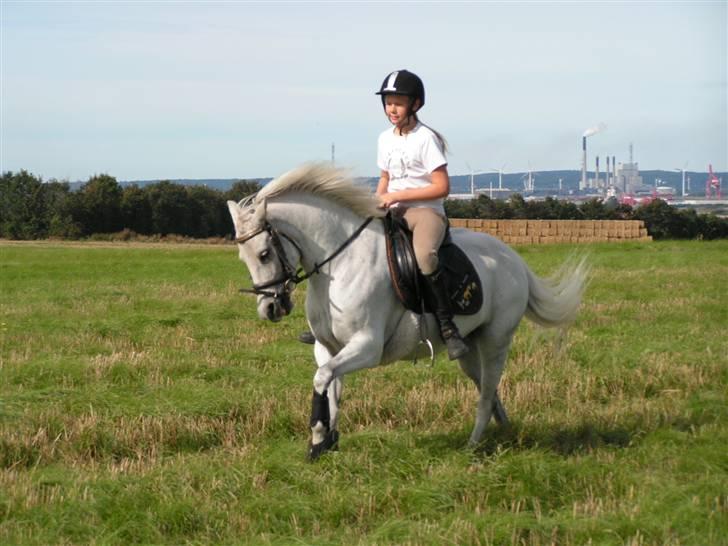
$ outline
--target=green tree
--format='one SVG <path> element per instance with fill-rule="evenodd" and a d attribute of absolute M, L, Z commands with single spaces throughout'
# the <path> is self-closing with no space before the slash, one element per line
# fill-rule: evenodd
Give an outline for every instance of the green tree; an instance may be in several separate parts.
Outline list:
<path fill-rule="evenodd" d="M 649 203 L 637 208 L 634 215 L 635 219 L 643 220 L 647 229 L 649 234 L 655 239 L 663 239 L 672 237 L 673 233 L 677 233 L 678 212 L 666 202 L 660 199 L 656 199 Z"/>
<path fill-rule="evenodd" d="M 513 218 L 513 211 L 509 202 L 501 200 L 496 200 L 484 195 L 480 195 L 475 203 L 476 218 L 501 219 L 508 219 Z"/>
<path fill-rule="evenodd" d="M 579 207 L 583 218 L 592 220 L 603 219 L 608 219 L 609 214 L 604 204 L 601 200 L 594 198 L 582 203 Z"/>
<path fill-rule="evenodd" d="M 714 214 L 699 215 L 700 228 L 699 226 L 699 237 L 706 239 L 728 238 L 728 218 L 720 218 Z"/>
<path fill-rule="evenodd" d="M 80 189 L 74 213 L 76 220 L 80 223 L 84 234 L 109 233 L 120 231 L 123 227 L 121 209 L 121 205 L 123 190 L 114 177 L 104 174 L 94 176 Z"/>
<path fill-rule="evenodd" d="M 189 198 L 187 192 L 183 186 L 167 181 L 163 181 L 145 187 L 151 208 L 152 232 L 162 235 L 172 234 L 187 235 L 192 235 L 195 229 L 197 209 Z"/>
<path fill-rule="evenodd" d="M 42 180 L 22 169 L 19 173 L 5 172 L 0 179 L 0 236 L 15 239 L 33 239 L 46 237 L 48 229 L 48 217 L 47 204 L 44 198 L 43 185 Z"/>
<path fill-rule="evenodd" d="M 148 192 L 134 184 L 124 188 L 120 206 L 123 226 L 139 234 L 149 235 L 153 234 L 152 209 Z"/>
<path fill-rule="evenodd" d="M 232 222 L 225 201 L 221 192 L 202 186 L 192 186 L 187 188 L 188 195 L 195 207 L 195 224 L 191 236 L 198 237 L 223 236 L 232 231 Z"/>
<path fill-rule="evenodd" d="M 508 205 L 512 213 L 512 218 L 521 219 L 526 219 L 529 217 L 528 210 L 528 206 L 526 202 L 521 194 L 516 193 L 510 196 L 508 200 Z"/>
<path fill-rule="evenodd" d="M 455 218 L 475 218 L 475 213 L 474 200 L 446 199 L 444 205 L 445 211 L 448 217 Z"/>
<path fill-rule="evenodd" d="M 70 190 L 70 185 L 66 182 L 53 181 L 43 184 L 44 194 L 44 198 L 49 216 L 48 223 L 48 230 L 47 234 L 49 237 L 64 238 L 76 238 L 80 236 L 82 231 L 80 225 L 74 220 L 72 210 L 74 199 L 74 195 Z"/>

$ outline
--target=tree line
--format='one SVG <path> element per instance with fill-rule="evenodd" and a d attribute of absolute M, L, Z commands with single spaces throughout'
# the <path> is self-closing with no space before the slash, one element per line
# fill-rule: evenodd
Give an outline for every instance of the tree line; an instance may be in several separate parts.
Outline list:
<path fill-rule="evenodd" d="M 722 218 L 712 214 L 699 214 L 693 209 L 680 210 L 670 205 L 664 200 L 656 199 L 647 204 L 637 207 L 621 204 L 614 198 L 604 200 L 592 199 L 579 204 L 547 197 L 543 200 L 526 200 L 519 194 L 514 194 L 507 200 L 494 200 L 483 194 L 472 200 L 446 200 L 445 207 L 447 215 L 452 218 L 574 220 L 643 220 L 650 235 L 655 239 L 715 239 L 728 237 L 728 218 Z"/>
<path fill-rule="evenodd" d="M 55 181 L 45 182 L 23 170 L 17 173 L 5 172 L 0 179 L 0 237 L 12 239 L 41 239 L 50 237 L 76 239 L 104 233 L 114 233 L 126 230 L 143 235 L 178 235 L 195 238 L 226 237 L 232 232 L 232 224 L 226 204 L 227 200 L 238 200 L 261 189 L 257 182 L 237 180 L 228 191 L 223 192 L 202 186 L 186 186 L 164 181 L 143 186 L 131 185 L 122 187 L 114 177 L 105 174 L 93 176 L 77 191 L 72 191 L 68 183 Z"/>
<path fill-rule="evenodd" d="M 187 186 L 164 181 L 140 187 L 136 185 L 121 186 L 114 177 L 105 174 L 93 176 L 77 191 L 72 191 L 68 182 L 51 181 L 45 182 L 24 170 L 16 173 L 6 171 L 0 178 L 0 237 L 11 239 L 34 239 L 55 238 L 76 239 L 125 231 L 141 235 L 177 235 L 194 238 L 231 237 L 233 227 L 226 204 L 227 199 L 237 201 L 261 189 L 257 181 L 238 180 L 225 192 L 201 186 Z M 455 218 L 526 219 L 598 219 L 643 220 L 649 233 L 656 239 L 670 238 L 711 239 L 728 237 L 728 219 L 711 214 L 697 214 L 694 209 L 678 210 L 660 199 L 636 208 L 620 204 L 615 199 L 603 201 L 595 199 L 579 204 L 547 197 L 544 201 L 526 201 L 518 193 L 505 200 L 494 200 L 483 194 L 472 200 L 445 200 L 447 216 Z"/>

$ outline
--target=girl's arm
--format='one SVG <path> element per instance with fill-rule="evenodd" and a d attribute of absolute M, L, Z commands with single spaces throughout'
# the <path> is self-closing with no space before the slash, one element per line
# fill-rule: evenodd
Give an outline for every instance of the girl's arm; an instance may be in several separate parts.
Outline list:
<path fill-rule="evenodd" d="M 386 191 L 386 184 L 384 187 L 384 194 L 380 191 L 382 187 L 382 178 L 380 178 L 380 182 L 377 189 L 377 193 L 380 198 L 380 205 L 386 209 L 394 203 L 421 200 L 431 200 L 448 197 L 450 190 L 450 183 L 446 164 L 432 171 L 432 182 L 428 187 L 402 190 L 390 193 Z M 387 173 L 387 183 L 389 178 Z"/>
<path fill-rule="evenodd" d="M 388 189 L 389 179 L 389 175 L 388 171 L 382 170 L 380 175 L 380 179 L 378 183 L 376 191 L 376 195 L 380 196 L 387 193 Z"/>

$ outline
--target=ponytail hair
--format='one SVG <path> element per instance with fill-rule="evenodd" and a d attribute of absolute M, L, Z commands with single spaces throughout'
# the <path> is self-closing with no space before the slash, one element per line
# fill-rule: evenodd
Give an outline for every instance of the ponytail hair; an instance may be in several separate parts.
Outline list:
<path fill-rule="evenodd" d="M 443 153 L 444 154 L 449 153 L 449 146 L 444 136 L 439 132 L 426 124 L 421 122 L 417 114 L 413 109 L 416 98 L 410 96 L 409 106 L 407 116 L 408 118 L 413 117 L 415 121 L 420 123 L 434 133 L 434 134 Z M 382 96 L 382 101 L 383 107 L 385 103 L 384 96 Z"/>
<path fill-rule="evenodd" d="M 415 111 L 413 111 L 414 104 L 416 99 L 414 97 L 410 97 L 410 103 L 408 117 L 414 117 L 415 121 L 420 123 L 434 133 L 434 134 L 443 153 L 444 154 L 449 152 L 449 147 L 447 141 L 441 133 L 431 127 L 420 121 L 419 117 Z"/>
<path fill-rule="evenodd" d="M 434 133 L 438 142 L 443 153 L 449 153 L 449 147 L 447 142 L 445 138 L 441 133 L 421 121 L 420 122 L 415 113 L 415 118 L 424 126 Z"/>

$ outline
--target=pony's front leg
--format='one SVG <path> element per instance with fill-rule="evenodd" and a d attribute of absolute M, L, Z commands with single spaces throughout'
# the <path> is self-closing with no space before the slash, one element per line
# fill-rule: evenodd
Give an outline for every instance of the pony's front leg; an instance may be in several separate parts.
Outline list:
<path fill-rule="evenodd" d="M 361 334 L 355 336 L 338 354 L 324 361 L 329 352 L 317 342 L 315 353 L 319 366 L 314 378 L 314 387 L 310 425 L 312 433 L 312 437 L 309 449 L 309 458 L 313 460 L 317 458 L 326 451 L 336 448 L 339 437 L 339 433 L 336 429 L 339 411 L 339 402 L 343 385 L 342 376 L 351 371 L 375 366 L 381 361 L 382 347 L 381 342 L 377 342 L 373 335 Z"/>
<path fill-rule="evenodd" d="M 339 403 L 343 386 L 343 381 L 340 377 L 334 379 L 324 393 L 320 394 L 314 390 L 312 404 L 310 424 L 312 432 L 312 438 L 309 448 L 309 459 L 314 460 L 326 451 L 337 449 L 339 434 L 337 428 L 339 408 Z M 320 343 L 316 343 L 314 351 L 317 363 L 319 367 L 326 364 L 331 360 L 331 356 L 327 349 Z"/>

